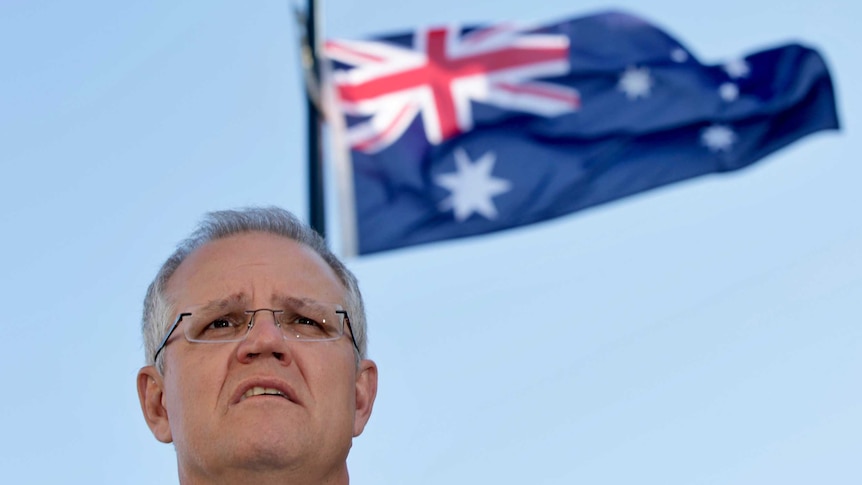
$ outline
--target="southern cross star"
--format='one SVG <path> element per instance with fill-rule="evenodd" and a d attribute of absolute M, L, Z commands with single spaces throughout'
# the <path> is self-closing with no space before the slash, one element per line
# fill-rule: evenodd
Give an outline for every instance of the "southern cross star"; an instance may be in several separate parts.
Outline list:
<path fill-rule="evenodd" d="M 490 220 L 497 218 L 497 210 L 492 200 L 493 197 L 511 190 L 511 183 L 505 179 L 495 178 L 491 175 L 495 162 L 495 156 L 493 152 L 487 152 L 473 164 L 464 149 L 457 149 L 454 154 L 457 172 L 435 176 L 435 182 L 451 192 L 450 196 L 440 202 L 439 207 L 441 211 L 453 210 L 455 218 L 458 222 L 464 221 L 474 213 L 477 213 Z"/>
<path fill-rule="evenodd" d="M 750 67 L 746 60 L 739 58 L 741 59 L 734 59 L 725 63 L 722 67 L 731 79 L 747 78 L 750 72 Z"/>
<path fill-rule="evenodd" d="M 673 61 L 678 63 L 682 63 L 688 60 L 689 56 L 687 52 L 683 49 L 678 47 L 671 51 L 671 57 Z"/>
<path fill-rule="evenodd" d="M 727 102 L 732 102 L 738 99 L 739 95 L 739 89 L 736 84 L 729 82 L 725 82 L 720 85 L 719 90 L 720 97 Z"/>
<path fill-rule="evenodd" d="M 630 101 L 640 98 L 645 98 L 650 96 L 653 80 L 647 67 L 638 68 L 631 66 L 626 69 L 624 73 L 620 76 L 618 83 L 618 89 L 624 93 Z"/>
<path fill-rule="evenodd" d="M 729 127 L 725 125 L 713 125 L 702 130 L 701 135 L 701 143 L 713 152 L 726 152 L 730 150 L 737 139 L 736 133 Z"/>

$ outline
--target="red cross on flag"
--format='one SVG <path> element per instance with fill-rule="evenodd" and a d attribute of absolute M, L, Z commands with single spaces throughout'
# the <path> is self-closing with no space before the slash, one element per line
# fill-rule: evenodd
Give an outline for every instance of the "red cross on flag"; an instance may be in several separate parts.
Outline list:
<path fill-rule="evenodd" d="M 569 70 L 569 40 L 565 35 L 532 33 L 506 26 L 496 26 L 461 33 L 459 28 L 436 28 L 416 31 L 411 48 L 389 43 L 370 41 L 327 41 L 324 52 L 330 59 L 355 67 L 349 70 L 337 70 L 333 75 L 340 108 L 348 115 L 368 118 L 364 122 L 353 125 L 347 130 L 347 139 L 352 149 L 373 153 L 385 148 L 398 139 L 416 118 L 421 114 L 425 135 L 430 143 L 436 144 L 470 130 L 473 126 L 471 102 L 475 101 L 543 116 L 553 116 L 579 109 L 580 97 L 574 88 L 533 80 L 566 74 Z"/>

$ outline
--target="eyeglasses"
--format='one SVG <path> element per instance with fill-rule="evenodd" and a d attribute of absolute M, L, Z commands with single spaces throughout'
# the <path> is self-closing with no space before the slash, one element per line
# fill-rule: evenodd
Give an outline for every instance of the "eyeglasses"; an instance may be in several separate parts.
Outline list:
<path fill-rule="evenodd" d="M 271 312 L 275 326 L 280 329 L 284 340 L 312 341 L 329 341 L 338 339 L 343 336 L 346 321 L 355 350 L 359 351 L 347 313 L 340 305 L 295 298 L 283 298 L 281 303 L 284 309 L 267 309 L 245 310 L 238 302 L 234 303 L 223 301 L 211 303 L 196 307 L 187 312 L 180 313 L 161 343 L 154 355 L 154 362 L 180 323 L 184 322 L 184 334 L 187 341 L 195 343 L 218 343 L 237 342 L 245 339 L 255 324 L 255 316 L 260 312 Z"/>

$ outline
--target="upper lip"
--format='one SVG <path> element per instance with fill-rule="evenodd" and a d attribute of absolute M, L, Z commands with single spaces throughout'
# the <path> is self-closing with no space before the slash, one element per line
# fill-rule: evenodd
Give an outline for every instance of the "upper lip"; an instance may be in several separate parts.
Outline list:
<path fill-rule="evenodd" d="M 231 397 L 231 404 L 237 404 L 242 400 L 242 396 L 249 390 L 255 387 L 259 387 L 275 389 L 282 393 L 286 398 L 295 403 L 301 404 L 295 391 L 288 383 L 281 379 L 269 377 L 256 377 L 243 380 L 237 388 Z"/>

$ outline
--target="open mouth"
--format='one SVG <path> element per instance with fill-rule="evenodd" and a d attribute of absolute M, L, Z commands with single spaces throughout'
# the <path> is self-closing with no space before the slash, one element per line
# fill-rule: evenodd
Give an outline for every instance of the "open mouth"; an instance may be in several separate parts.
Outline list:
<path fill-rule="evenodd" d="M 240 402 L 248 398 L 256 396 L 266 395 L 275 396 L 279 396 L 283 398 L 288 399 L 288 397 L 281 391 L 277 389 L 257 386 L 251 388 L 244 393 L 241 398 Z"/>

